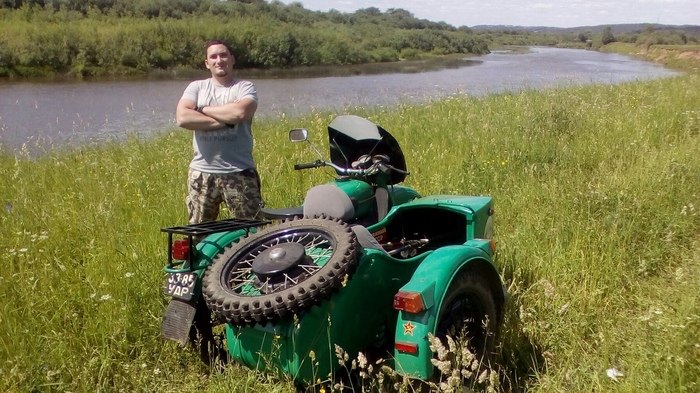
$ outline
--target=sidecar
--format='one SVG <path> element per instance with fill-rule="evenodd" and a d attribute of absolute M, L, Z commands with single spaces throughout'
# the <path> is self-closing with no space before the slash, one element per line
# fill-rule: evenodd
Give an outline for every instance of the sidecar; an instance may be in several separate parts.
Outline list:
<path fill-rule="evenodd" d="M 305 385 L 332 380 L 342 369 L 339 348 L 352 358 L 361 352 L 367 356 L 387 359 L 397 372 L 427 381 L 435 374 L 428 337 L 466 337 L 473 352 L 486 362 L 494 348 L 507 296 L 494 263 L 493 200 L 487 196 L 434 195 L 422 197 L 415 189 L 399 185 L 407 175 L 403 153 L 395 139 L 383 128 L 365 119 L 351 115 L 338 117 L 328 126 L 331 160 L 296 165 L 297 170 L 330 166 L 338 175 L 334 181 L 309 189 L 302 206 L 263 212 L 263 220 L 228 220 L 162 229 L 168 234 L 169 257 L 164 292 L 172 298 L 163 321 L 163 336 L 184 343 L 189 340 L 199 347 L 204 360 L 220 355 L 212 326 L 222 323 L 226 356 L 253 369 L 284 374 Z M 295 141 L 305 141 L 308 131 L 301 129 L 289 133 Z M 204 238 L 195 245 L 195 238 Z"/>

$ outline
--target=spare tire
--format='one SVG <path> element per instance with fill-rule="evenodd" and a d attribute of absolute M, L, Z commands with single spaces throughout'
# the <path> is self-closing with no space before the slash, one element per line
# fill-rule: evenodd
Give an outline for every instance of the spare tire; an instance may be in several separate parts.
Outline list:
<path fill-rule="evenodd" d="M 203 294 L 208 307 L 221 320 L 241 326 L 257 323 L 263 324 L 298 313 L 321 301 L 343 285 L 344 280 L 354 272 L 358 262 L 359 245 L 355 235 L 345 222 L 324 217 L 296 219 L 262 229 L 233 244 L 215 257 L 203 278 Z"/>

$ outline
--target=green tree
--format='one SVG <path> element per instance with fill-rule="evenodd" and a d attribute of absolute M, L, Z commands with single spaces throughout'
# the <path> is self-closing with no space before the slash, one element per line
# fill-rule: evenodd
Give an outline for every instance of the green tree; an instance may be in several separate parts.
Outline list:
<path fill-rule="evenodd" d="M 612 28 L 610 26 L 606 26 L 603 30 L 602 33 L 601 40 L 604 45 L 606 45 L 616 41 L 616 40 L 612 32 Z"/>

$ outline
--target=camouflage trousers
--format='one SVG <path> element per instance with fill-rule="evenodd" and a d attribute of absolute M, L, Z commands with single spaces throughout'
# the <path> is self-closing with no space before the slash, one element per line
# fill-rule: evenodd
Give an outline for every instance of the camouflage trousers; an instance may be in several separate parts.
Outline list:
<path fill-rule="evenodd" d="M 225 202 L 230 213 L 236 218 L 256 219 L 263 205 L 260 188 L 260 179 L 256 170 L 252 169 L 226 174 L 213 174 L 197 171 L 190 168 L 188 175 L 188 194 L 186 198 L 186 203 L 189 213 L 189 224 L 216 220 L 219 215 L 221 202 Z"/>

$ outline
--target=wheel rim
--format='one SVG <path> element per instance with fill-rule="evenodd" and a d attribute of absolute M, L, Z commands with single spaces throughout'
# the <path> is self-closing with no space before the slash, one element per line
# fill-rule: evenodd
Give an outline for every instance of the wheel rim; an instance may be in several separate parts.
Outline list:
<path fill-rule="evenodd" d="M 247 246 L 239 255 L 243 255 L 236 263 L 230 264 L 221 276 L 222 286 L 237 295 L 247 297 L 264 295 L 281 291 L 301 283 L 318 272 L 331 258 L 336 249 L 336 242 L 334 237 L 323 231 L 310 228 L 297 229 L 270 234 Z"/>
<path fill-rule="evenodd" d="M 326 299 L 342 287 L 344 283 L 354 272 L 359 260 L 359 250 L 357 238 L 347 224 L 337 219 L 315 217 L 288 221 L 272 226 L 262 228 L 228 247 L 216 256 L 202 278 L 202 292 L 207 305 L 221 320 L 240 326 L 258 323 L 262 324 L 298 313 Z"/>
<path fill-rule="evenodd" d="M 469 346 L 481 353 L 486 341 L 486 332 L 481 319 L 484 314 L 484 308 L 481 304 L 480 300 L 477 295 L 463 294 L 451 300 L 445 311 L 443 318 L 439 323 L 437 331 L 440 338 L 444 339 L 446 335 L 456 338 L 464 334 L 469 340 Z"/>

